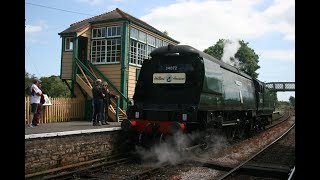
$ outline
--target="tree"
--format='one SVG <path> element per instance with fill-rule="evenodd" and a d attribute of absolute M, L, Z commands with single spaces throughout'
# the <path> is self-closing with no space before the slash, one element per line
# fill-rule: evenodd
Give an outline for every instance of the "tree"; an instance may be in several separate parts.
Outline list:
<path fill-rule="evenodd" d="M 217 43 L 213 46 L 211 46 L 204 50 L 204 52 L 218 59 L 219 60 L 221 60 L 223 54 L 224 44 L 224 39 L 219 39 Z"/>
<path fill-rule="evenodd" d="M 290 97 L 289 99 L 290 105 L 294 107 L 295 105 L 295 97 L 291 96 Z"/>
<path fill-rule="evenodd" d="M 41 77 L 40 80 L 42 81 L 42 85 L 41 90 L 42 90 L 44 94 L 46 94 L 50 97 L 70 97 L 71 95 L 70 91 L 65 83 L 63 82 L 62 81 L 59 76 L 55 76 L 53 75 L 49 77 Z"/>
<path fill-rule="evenodd" d="M 249 43 L 242 40 L 239 41 L 240 47 L 234 56 L 235 58 L 239 60 L 240 70 L 248 74 L 254 78 L 258 78 L 258 76 L 259 74 L 255 71 L 261 67 L 258 64 L 259 60 L 259 56 L 255 53 L 253 49 L 251 49 L 248 45 Z M 221 60 L 223 56 L 224 50 L 226 43 L 231 42 L 231 40 L 219 39 L 217 43 L 213 46 L 211 46 L 204 50 L 204 52 L 210 55 L 211 55 L 219 60 Z M 235 59 L 230 58 L 231 62 Z"/>
<path fill-rule="evenodd" d="M 47 77 L 41 77 L 40 80 L 42 81 L 42 85 L 41 89 L 43 93 L 48 95 L 50 97 L 71 97 L 71 95 L 70 91 L 65 83 L 57 76 L 51 75 L 53 76 Z M 33 80 L 35 77 L 36 76 L 32 74 L 32 75 L 25 71 L 25 96 L 29 96 L 30 94 L 30 88 L 33 82 Z"/>
<path fill-rule="evenodd" d="M 168 35 L 168 33 L 165 29 L 162 33 L 166 35 L 167 37 Z"/>
<path fill-rule="evenodd" d="M 286 101 L 278 101 L 278 103 L 276 105 L 276 110 L 282 111 L 288 109 L 290 105 L 290 103 Z"/>
<path fill-rule="evenodd" d="M 26 71 L 25 69 L 25 94 L 26 96 L 30 95 L 30 88 L 33 82 L 33 80 L 35 77 L 35 75 L 32 75 L 27 72 Z"/>

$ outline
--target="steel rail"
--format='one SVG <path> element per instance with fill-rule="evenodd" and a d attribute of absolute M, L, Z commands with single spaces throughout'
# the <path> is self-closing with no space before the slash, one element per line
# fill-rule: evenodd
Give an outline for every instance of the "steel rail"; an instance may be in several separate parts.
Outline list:
<path fill-rule="evenodd" d="M 288 180 L 292 180 L 291 179 L 295 172 L 295 165 L 289 174 Z"/>
<path fill-rule="evenodd" d="M 120 153 L 122 154 L 117 154 L 103 158 L 96 159 L 83 162 L 81 162 L 64 166 L 56 168 L 46 170 L 39 172 L 32 173 L 25 175 L 25 179 L 30 179 L 42 176 L 47 176 L 45 175 L 56 173 L 60 171 L 65 171 L 69 169 L 75 168 L 79 168 L 83 166 L 88 166 L 92 164 L 110 160 L 116 157 L 123 156 L 128 156 L 128 153 Z"/>
<path fill-rule="evenodd" d="M 238 170 L 244 165 L 250 161 L 261 153 L 275 143 L 281 139 L 290 132 L 291 129 L 295 127 L 295 124 L 293 124 L 288 130 L 275 140 L 271 143 L 255 154 L 253 156 L 242 163 L 234 168 L 230 171 L 225 174 L 221 177 L 218 179 L 221 180 L 225 179 L 230 176 L 234 173 L 234 172 Z"/>

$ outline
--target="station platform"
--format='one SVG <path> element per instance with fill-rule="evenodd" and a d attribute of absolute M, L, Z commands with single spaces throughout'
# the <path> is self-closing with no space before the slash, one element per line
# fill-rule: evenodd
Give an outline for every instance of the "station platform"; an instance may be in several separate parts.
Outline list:
<path fill-rule="evenodd" d="M 104 158 L 113 154 L 128 152 L 131 148 L 126 142 L 126 136 L 121 129 L 121 122 L 108 122 L 110 125 L 93 126 L 91 121 L 72 121 L 68 122 L 59 122 L 40 124 L 32 129 L 27 125 L 25 125 L 25 174 L 31 174 L 45 171 L 49 169 L 59 168 L 80 163 L 85 163 L 92 160 Z"/>
<path fill-rule="evenodd" d="M 70 122 L 56 122 L 52 123 L 40 124 L 34 128 L 30 128 L 29 125 L 25 125 L 25 138 L 27 139 L 31 137 L 41 137 L 56 136 L 66 134 L 79 134 L 84 132 L 88 133 L 93 132 L 110 131 L 115 130 L 120 130 L 121 128 L 121 122 L 108 122 L 110 125 L 93 126 L 91 121 L 72 121 Z"/>

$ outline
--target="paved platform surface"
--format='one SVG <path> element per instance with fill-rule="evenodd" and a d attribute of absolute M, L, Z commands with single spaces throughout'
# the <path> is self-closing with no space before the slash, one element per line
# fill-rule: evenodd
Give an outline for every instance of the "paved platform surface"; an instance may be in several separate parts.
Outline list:
<path fill-rule="evenodd" d="M 121 126 L 121 122 L 108 122 L 110 125 L 93 126 L 91 121 L 72 121 L 70 122 L 57 122 L 53 123 L 39 124 L 39 126 L 32 128 L 31 128 L 27 125 L 25 125 L 25 135 L 33 134 L 50 133 L 58 132 L 73 131 L 81 130 L 94 129 L 110 128 L 115 127 L 119 127 Z"/>

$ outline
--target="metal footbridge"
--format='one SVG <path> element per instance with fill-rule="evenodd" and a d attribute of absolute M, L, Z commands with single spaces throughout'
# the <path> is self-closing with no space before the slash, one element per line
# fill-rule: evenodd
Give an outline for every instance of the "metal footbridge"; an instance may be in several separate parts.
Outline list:
<path fill-rule="evenodd" d="M 265 83 L 265 86 L 269 89 L 273 91 L 295 91 L 295 82 L 267 82 L 269 83 Z"/>

